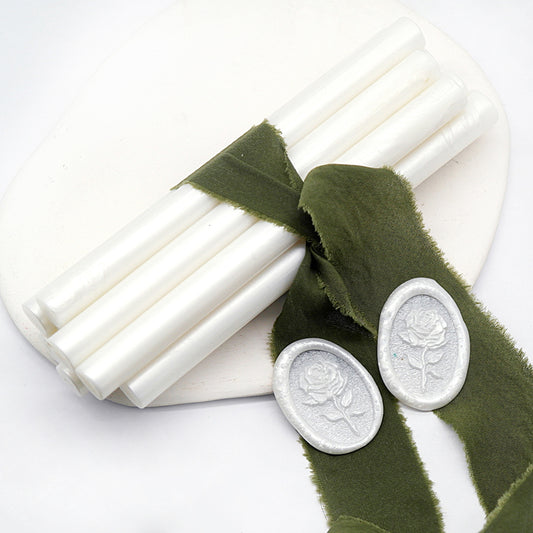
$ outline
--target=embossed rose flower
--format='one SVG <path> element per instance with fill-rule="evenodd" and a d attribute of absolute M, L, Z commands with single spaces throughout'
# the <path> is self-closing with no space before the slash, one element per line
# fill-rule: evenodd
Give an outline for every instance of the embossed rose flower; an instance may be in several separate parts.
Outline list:
<path fill-rule="evenodd" d="M 346 386 L 347 380 L 339 371 L 336 365 L 325 360 L 324 362 L 316 362 L 306 367 L 302 373 L 299 380 L 300 388 L 304 391 L 318 404 L 322 404 L 340 395 Z"/>
<path fill-rule="evenodd" d="M 418 309 L 413 309 L 408 314 L 406 318 L 406 330 L 399 335 L 403 340 L 412 346 L 416 346 L 434 350 L 446 344 L 446 331 L 447 325 L 445 320 L 436 310 Z"/>

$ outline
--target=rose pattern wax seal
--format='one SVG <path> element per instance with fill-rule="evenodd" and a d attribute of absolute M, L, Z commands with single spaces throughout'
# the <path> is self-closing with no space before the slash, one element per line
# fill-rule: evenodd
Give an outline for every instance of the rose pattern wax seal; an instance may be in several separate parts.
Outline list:
<path fill-rule="evenodd" d="M 420 410 L 432 410 L 443 406 L 450 402 L 461 390 L 467 375 L 470 348 L 468 331 L 457 306 L 448 293 L 434 280 L 427 278 L 414 278 L 395 289 L 383 307 L 380 318 L 378 341 L 378 363 L 383 380 L 388 389 L 404 404 Z"/>
<path fill-rule="evenodd" d="M 274 369 L 273 388 L 276 399 L 281 409 L 289 421 L 306 441 L 319 450 L 332 454 L 341 454 L 353 451 L 366 445 L 376 434 L 382 421 L 383 407 L 379 390 L 369 373 L 349 352 L 326 340 L 312 338 L 299 340 L 285 348 L 278 358 Z"/>

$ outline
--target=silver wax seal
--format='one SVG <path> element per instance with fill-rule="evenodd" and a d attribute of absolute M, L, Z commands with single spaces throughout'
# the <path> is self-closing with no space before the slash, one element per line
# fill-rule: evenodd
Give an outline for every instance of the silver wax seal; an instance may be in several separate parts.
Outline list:
<path fill-rule="evenodd" d="M 425 278 L 415 278 L 402 284 L 391 293 L 382 310 L 380 318 L 378 340 L 378 362 L 382 378 L 389 391 L 406 405 L 424 411 L 439 408 L 450 402 L 460 391 L 465 381 L 469 364 L 470 346 L 468 331 L 457 306 L 449 294 L 433 279 Z"/>
<path fill-rule="evenodd" d="M 342 454 L 351 452 L 368 444 L 376 434 L 381 424 L 383 413 L 382 399 L 374 380 L 364 367 L 348 352 L 337 345 L 323 339 L 309 338 L 294 342 L 283 350 L 276 361 L 273 378 L 273 391 L 280 408 L 288 420 L 306 441 L 319 450 L 331 454 Z"/>

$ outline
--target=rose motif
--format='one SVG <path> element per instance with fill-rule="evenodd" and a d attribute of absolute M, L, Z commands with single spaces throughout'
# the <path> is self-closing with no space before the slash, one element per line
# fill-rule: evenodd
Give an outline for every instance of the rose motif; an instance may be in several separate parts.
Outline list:
<path fill-rule="evenodd" d="M 304 391 L 318 404 L 322 404 L 340 395 L 346 386 L 347 380 L 340 372 L 335 364 L 325 361 L 320 361 L 306 367 L 300 377 L 300 388 Z"/>
<path fill-rule="evenodd" d="M 447 326 L 446 322 L 438 312 L 434 310 L 412 309 L 406 318 L 406 331 L 400 334 L 400 338 L 412 346 L 424 347 L 430 349 L 436 349 L 446 344 L 446 340 L 445 336 Z"/>
<path fill-rule="evenodd" d="M 408 353 L 407 356 L 410 366 L 421 371 L 421 391 L 425 393 L 428 374 L 440 379 L 439 375 L 428 367 L 439 362 L 444 354 L 437 352 L 431 352 L 431 350 L 436 350 L 447 343 L 446 336 L 446 332 L 447 324 L 443 317 L 435 310 L 419 309 L 412 309 L 405 318 L 406 329 L 399 333 L 400 338 L 405 342 L 413 347 L 418 347 L 422 348 L 421 354 Z"/>
<path fill-rule="evenodd" d="M 346 387 L 348 380 L 347 378 L 334 363 L 326 361 L 317 361 L 304 367 L 299 379 L 300 388 L 305 392 L 309 399 L 303 403 L 307 405 L 316 406 L 323 405 L 330 401 L 331 403 L 321 415 L 331 422 L 337 422 L 343 419 L 355 435 L 359 435 L 359 430 L 353 421 L 351 417 L 364 415 L 366 411 L 357 411 L 353 404 L 354 397 L 350 387 Z"/>

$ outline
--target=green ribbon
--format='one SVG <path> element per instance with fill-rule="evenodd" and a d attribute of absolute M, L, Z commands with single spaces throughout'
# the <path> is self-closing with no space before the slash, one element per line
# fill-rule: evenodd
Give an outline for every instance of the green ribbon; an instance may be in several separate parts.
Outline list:
<path fill-rule="evenodd" d="M 460 395 L 435 413 L 455 430 L 463 442 L 473 480 L 483 507 L 490 514 L 484 531 L 533 531 L 533 485 L 531 473 L 533 458 L 533 370 L 500 325 L 477 303 L 466 285 L 445 260 L 423 226 L 409 183 L 389 170 L 343 165 L 325 165 L 312 170 L 303 183 L 288 160 L 282 136 L 266 122 L 248 132 L 188 178 L 190 184 L 264 219 L 271 221 L 307 238 L 307 252 L 272 332 L 272 349 L 275 357 L 289 342 L 306 337 L 320 337 L 339 344 L 355 356 L 374 377 L 384 400 L 384 419 L 379 433 L 369 445 L 348 455 L 333 456 L 320 452 L 302 441 L 321 498 L 330 521 L 330 533 L 355 532 L 441 532 L 442 520 L 438 505 L 412 439 L 394 399 L 382 383 L 376 361 L 376 339 L 380 311 L 391 291 L 412 277 L 432 277 L 455 299 L 470 332 L 471 354 L 468 376 Z"/>

